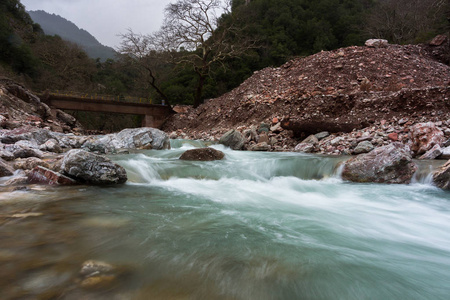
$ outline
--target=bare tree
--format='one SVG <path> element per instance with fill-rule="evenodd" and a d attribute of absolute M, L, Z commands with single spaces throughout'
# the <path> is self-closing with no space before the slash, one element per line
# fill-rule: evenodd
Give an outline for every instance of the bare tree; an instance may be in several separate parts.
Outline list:
<path fill-rule="evenodd" d="M 212 64 L 221 63 L 228 58 L 242 56 L 249 48 L 254 48 L 256 43 L 243 38 L 242 30 L 235 26 L 234 18 L 231 12 L 231 1 L 211 0 L 179 0 L 166 6 L 164 23 L 159 31 L 147 35 L 135 34 L 130 30 L 125 34 L 121 35 L 122 43 L 119 52 L 126 54 L 142 68 L 146 70 L 150 84 L 162 98 L 168 102 L 169 100 L 160 88 L 158 80 L 161 76 L 158 72 L 158 64 L 170 62 L 180 66 L 188 66 L 194 69 L 197 76 L 197 82 L 194 94 L 194 108 L 201 104 L 204 85 L 206 80 L 210 74 Z"/>
<path fill-rule="evenodd" d="M 437 26 L 435 25 L 445 19 L 445 14 L 448 10 L 450 6 L 448 0 L 379 0 L 376 6 L 370 15 L 367 21 L 366 31 L 373 37 L 381 38 L 385 38 L 392 42 L 397 43 L 413 42 L 417 39 L 419 35 L 430 33 Z"/>
<path fill-rule="evenodd" d="M 122 38 L 121 45 L 118 50 L 122 54 L 126 55 L 132 63 L 136 64 L 143 73 L 142 76 L 146 79 L 145 82 L 150 85 L 163 100 L 170 106 L 170 100 L 160 87 L 160 81 L 162 76 L 160 73 L 162 66 L 167 60 L 167 55 L 163 51 L 159 51 L 160 47 L 156 44 L 156 40 L 153 35 L 136 34 L 130 29 L 128 29 L 127 33 L 119 35 Z"/>
<path fill-rule="evenodd" d="M 212 64 L 221 63 L 228 58 L 241 56 L 251 48 L 255 47 L 256 43 L 245 38 L 242 32 L 242 28 L 238 28 L 235 24 L 234 16 L 230 13 L 231 5 L 231 1 L 224 2 L 219 0 L 180 0 L 172 4 L 170 4 L 166 7 L 164 23 L 160 31 L 155 34 L 162 51 L 172 54 L 172 59 L 175 63 L 189 65 L 194 69 L 198 79 L 194 96 L 194 108 L 202 103 L 202 94 L 205 82 L 210 73 Z"/>

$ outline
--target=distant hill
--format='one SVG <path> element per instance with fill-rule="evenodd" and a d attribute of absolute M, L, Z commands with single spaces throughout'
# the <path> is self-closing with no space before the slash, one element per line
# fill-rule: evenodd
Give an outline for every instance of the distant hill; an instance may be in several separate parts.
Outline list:
<path fill-rule="evenodd" d="M 46 35 L 57 35 L 66 40 L 77 44 L 92 58 L 100 58 L 102 62 L 109 58 L 114 59 L 115 53 L 114 49 L 103 45 L 87 31 L 80 28 L 70 21 L 58 15 L 48 13 L 41 10 L 35 11 L 28 11 L 28 13 L 34 22 L 40 24 Z"/>

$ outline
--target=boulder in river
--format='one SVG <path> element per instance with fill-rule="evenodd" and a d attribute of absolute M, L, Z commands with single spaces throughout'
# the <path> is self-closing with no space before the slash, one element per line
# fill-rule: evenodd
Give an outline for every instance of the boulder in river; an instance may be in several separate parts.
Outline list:
<path fill-rule="evenodd" d="M 109 134 L 101 137 L 88 142 L 94 145 L 100 144 L 102 148 L 119 149 L 153 149 L 157 150 L 170 149 L 170 140 L 168 135 L 164 132 L 160 130 L 153 128 L 146 127 L 142 128 L 125 129 L 115 134 Z"/>
<path fill-rule="evenodd" d="M 200 148 L 192 149 L 188 150 L 181 155 L 180 160 L 199 161 L 208 161 L 221 160 L 225 157 L 224 153 L 218 150 L 208 147 L 204 148 Z"/>
<path fill-rule="evenodd" d="M 243 147 L 245 143 L 245 139 L 240 132 L 234 129 L 231 130 L 227 132 L 220 138 L 219 143 L 231 148 L 231 149 L 236 150 L 241 150 Z"/>
<path fill-rule="evenodd" d="M 433 182 L 437 187 L 448 190 L 450 189 L 450 160 L 449 160 L 439 169 L 433 173 Z"/>
<path fill-rule="evenodd" d="M 410 183 L 412 177 L 417 168 L 417 167 L 412 161 L 410 150 L 408 146 L 398 142 L 395 142 L 385 146 L 377 148 L 366 154 L 361 154 L 345 162 L 342 174 L 342 179 L 355 182 L 393 183 L 397 184 Z"/>
<path fill-rule="evenodd" d="M 68 151 L 63 159 L 61 166 L 61 173 L 70 177 L 82 183 L 101 185 L 114 184 L 121 184 L 127 182 L 127 175 L 125 169 L 111 161 L 109 158 L 82 150 L 78 149 Z"/>

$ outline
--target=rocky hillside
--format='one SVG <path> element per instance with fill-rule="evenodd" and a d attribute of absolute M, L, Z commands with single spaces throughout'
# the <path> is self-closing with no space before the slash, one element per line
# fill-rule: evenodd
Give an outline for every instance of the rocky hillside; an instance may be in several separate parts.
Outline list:
<path fill-rule="evenodd" d="M 280 123 L 282 128 L 274 132 L 269 132 L 274 148 L 292 150 L 296 144 L 309 135 L 325 131 L 339 135 L 376 126 L 401 126 L 430 121 L 436 122 L 449 120 L 450 114 L 450 67 L 439 60 L 448 50 L 447 41 L 441 41 L 439 45 L 388 45 L 384 47 L 350 47 L 327 52 L 321 52 L 311 56 L 292 60 L 278 68 L 267 68 L 257 72 L 236 89 L 218 98 L 210 100 L 194 110 L 178 114 L 165 124 L 164 130 L 171 132 L 181 129 L 190 137 L 199 138 L 216 138 L 225 131 L 234 128 L 243 132 L 247 129 L 258 128 L 262 122 L 271 126 Z M 404 128 L 392 128 L 388 130 L 398 131 Z M 321 152 L 328 153 L 317 148 Z"/>
<path fill-rule="evenodd" d="M 6 78 L 0 78 L 0 132 L 12 130 L 18 130 L 25 131 L 30 127 L 46 128 L 55 132 L 78 132 L 82 131 L 81 126 L 74 117 L 60 110 L 54 109 L 50 109 L 46 104 L 41 102 L 39 98 L 30 92 L 20 84 Z"/>

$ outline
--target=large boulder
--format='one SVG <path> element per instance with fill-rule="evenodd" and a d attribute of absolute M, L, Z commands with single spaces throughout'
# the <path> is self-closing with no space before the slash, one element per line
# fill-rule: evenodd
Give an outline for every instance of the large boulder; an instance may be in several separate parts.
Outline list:
<path fill-rule="evenodd" d="M 231 148 L 231 149 L 236 150 L 241 150 L 243 147 L 245 143 L 245 139 L 240 132 L 234 129 L 231 130 L 227 132 L 220 138 L 219 143 Z"/>
<path fill-rule="evenodd" d="M 433 183 L 438 187 L 448 190 L 450 189 L 450 160 L 449 160 L 439 169 L 433 173 Z"/>
<path fill-rule="evenodd" d="M 160 130 L 153 128 L 146 127 L 142 128 L 125 129 L 118 133 L 102 136 L 89 142 L 92 146 L 103 145 L 98 148 L 115 149 L 153 149 L 157 150 L 170 149 L 170 140 L 167 134 Z"/>
<path fill-rule="evenodd" d="M 127 182 L 127 175 L 124 168 L 114 163 L 106 157 L 78 149 L 68 151 L 63 159 L 61 166 L 61 173 L 70 177 L 80 182 L 85 183 L 98 185 L 115 184 L 121 184 Z"/>
<path fill-rule="evenodd" d="M 200 148 L 188 150 L 181 155 L 179 159 L 181 160 L 198 161 L 208 161 L 221 160 L 225 157 L 224 153 L 218 150 L 208 147 L 204 148 Z"/>
<path fill-rule="evenodd" d="M 419 123 L 411 127 L 410 133 L 412 142 L 411 149 L 416 155 L 420 155 L 425 153 L 436 145 L 442 145 L 445 141 L 444 134 L 432 121 L 427 123 Z"/>
<path fill-rule="evenodd" d="M 393 183 L 398 184 L 406 183 L 410 183 L 411 179 L 418 167 L 412 162 L 409 146 L 396 142 L 386 146 L 380 147 L 373 150 L 369 153 L 356 156 L 345 162 L 342 174 L 342 179 L 355 182 Z"/>

